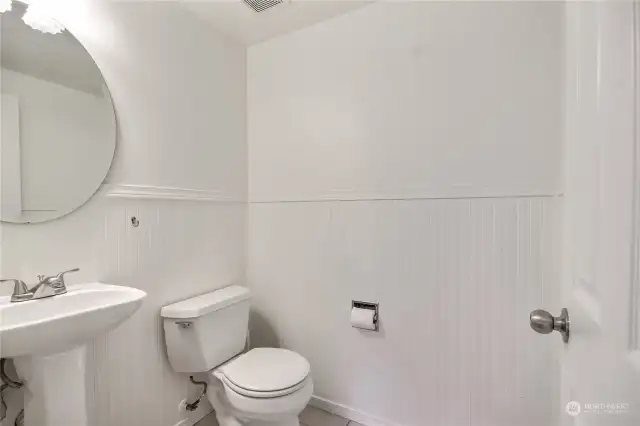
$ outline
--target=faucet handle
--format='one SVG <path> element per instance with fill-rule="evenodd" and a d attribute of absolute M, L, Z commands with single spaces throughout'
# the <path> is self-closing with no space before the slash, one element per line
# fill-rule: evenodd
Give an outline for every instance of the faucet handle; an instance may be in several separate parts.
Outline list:
<path fill-rule="evenodd" d="M 76 268 L 62 272 L 57 275 L 57 278 L 63 278 L 64 275 L 68 273 L 70 273 L 79 272 L 80 270 L 79 268 Z"/>
<path fill-rule="evenodd" d="M 13 296 L 17 296 L 25 294 L 29 291 L 26 285 L 22 280 L 14 279 L 2 279 L 1 278 L 0 283 L 8 282 L 12 282 L 14 283 L 14 287 Z"/>
<path fill-rule="evenodd" d="M 73 269 L 61 272 L 54 277 L 52 281 L 53 281 L 53 284 L 59 287 L 63 287 L 64 289 L 65 285 L 64 278 L 65 274 L 72 273 L 80 271 L 80 269 L 79 268 L 75 268 Z"/>

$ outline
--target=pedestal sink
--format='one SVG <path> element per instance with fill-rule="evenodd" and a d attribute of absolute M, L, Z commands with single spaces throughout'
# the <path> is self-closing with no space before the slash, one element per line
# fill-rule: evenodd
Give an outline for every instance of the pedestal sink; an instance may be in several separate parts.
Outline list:
<path fill-rule="evenodd" d="M 0 358 L 13 358 L 21 380 L 25 382 L 25 426 L 88 426 L 85 399 L 85 374 L 86 344 L 97 336 L 114 328 L 128 318 L 139 308 L 146 293 L 139 289 L 96 283 L 68 287 L 68 293 L 49 298 L 10 304 L 10 297 L 0 297 Z"/>

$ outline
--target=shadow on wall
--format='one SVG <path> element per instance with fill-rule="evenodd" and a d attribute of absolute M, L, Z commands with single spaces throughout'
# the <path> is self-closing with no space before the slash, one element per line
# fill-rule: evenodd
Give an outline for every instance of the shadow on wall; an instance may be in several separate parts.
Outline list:
<path fill-rule="evenodd" d="M 261 347 L 280 347 L 280 340 L 274 328 L 268 320 L 260 313 L 253 310 L 250 312 L 249 325 L 250 336 L 249 347 L 251 349 Z"/>

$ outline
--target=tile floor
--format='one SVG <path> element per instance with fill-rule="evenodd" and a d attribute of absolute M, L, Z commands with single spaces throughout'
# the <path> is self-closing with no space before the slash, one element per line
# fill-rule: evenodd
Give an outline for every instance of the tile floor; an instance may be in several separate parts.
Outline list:
<path fill-rule="evenodd" d="M 309 406 L 300 414 L 300 421 L 302 425 L 307 426 L 364 426 L 359 423 L 351 421 L 319 409 Z"/>
<path fill-rule="evenodd" d="M 301 426 L 364 426 L 360 424 L 329 413 L 312 407 L 307 407 L 300 415 Z M 196 426 L 217 426 L 214 412 L 200 421 Z"/>

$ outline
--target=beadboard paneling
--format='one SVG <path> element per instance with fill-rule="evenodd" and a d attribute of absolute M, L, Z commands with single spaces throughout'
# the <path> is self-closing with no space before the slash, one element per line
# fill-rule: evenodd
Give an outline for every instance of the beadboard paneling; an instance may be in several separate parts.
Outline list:
<path fill-rule="evenodd" d="M 301 352 L 312 364 L 317 395 L 392 424 L 408 426 L 535 426 L 552 424 L 559 374 L 557 359 L 560 339 L 544 339 L 529 330 L 528 313 L 537 307 L 556 309 L 557 291 L 556 252 L 559 234 L 559 198 L 540 198 L 378 201 L 249 204 L 248 282 L 254 293 L 253 338 L 254 345 L 281 345 Z M 380 302 L 381 333 L 363 332 L 350 327 L 349 316 L 351 299 Z"/>
<path fill-rule="evenodd" d="M 196 389 L 188 384 L 187 376 L 173 373 L 166 357 L 159 310 L 164 305 L 244 280 L 245 204 L 135 200 L 106 198 L 100 196 L 73 214 L 48 225 L 25 226 L 3 224 L 3 241 L 10 249 L 2 252 L 7 276 L 32 277 L 39 273 L 51 274 L 65 268 L 79 266 L 82 272 L 67 277 L 69 285 L 91 280 L 140 288 L 148 294 L 140 310 L 113 332 L 99 338 L 90 346 L 87 379 L 90 409 L 90 424 L 96 426 L 171 426 L 187 416 L 178 412 L 178 403 Z M 192 416 L 195 420 L 211 408 L 206 402 L 201 411 Z M 133 228 L 129 219 L 135 215 L 141 224 Z"/>

